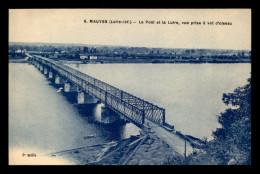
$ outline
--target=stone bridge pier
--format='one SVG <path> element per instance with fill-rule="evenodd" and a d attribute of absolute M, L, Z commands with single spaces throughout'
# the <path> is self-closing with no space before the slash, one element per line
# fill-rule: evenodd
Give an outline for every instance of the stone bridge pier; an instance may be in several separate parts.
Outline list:
<path fill-rule="evenodd" d="M 98 99 L 95 98 L 89 95 L 83 91 L 82 90 L 81 88 L 78 88 L 78 94 L 77 98 L 78 104 L 94 104 L 98 103 Z"/>
<path fill-rule="evenodd" d="M 57 74 L 56 73 L 55 80 L 55 84 L 58 85 L 63 86 L 65 82 L 65 79 L 59 75 Z"/>
<path fill-rule="evenodd" d="M 67 80 L 66 80 L 64 84 L 64 92 L 68 92 L 66 93 L 71 92 L 78 92 L 78 87 L 74 84 L 70 82 Z"/>
<path fill-rule="evenodd" d="M 47 75 L 49 70 L 45 65 L 44 70 L 44 74 Z"/>
<path fill-rule="evenodd" d="M 112 123 L 118 120 L 119 118 L 120 120 L 120 116 L 115 113 L 106 106 L 102 106 L 101 109 L 101 122 L 108 124 L 106 123 Z"/>
<path fill-rule="evenodd" d="M 43 72 L 43 65 L 40 65 L 40 71 Z"/>
<path fill-rule="evenodd" d="M 53 79 L 54 75 L 53 76 L 53 71 L 51 70 L 49 70 L 48 77 L 49 79 Z"/>
<path fill-rule="evenodd" d="M 37 68 L 40 69 L 40 63 L 38 62 L 37 64 Z"/>

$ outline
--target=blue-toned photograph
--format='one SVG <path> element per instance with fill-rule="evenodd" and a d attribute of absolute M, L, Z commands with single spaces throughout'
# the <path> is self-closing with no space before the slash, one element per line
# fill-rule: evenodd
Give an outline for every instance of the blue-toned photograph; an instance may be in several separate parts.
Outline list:
<path fill-rule="evenodd" d="M 8 22 L 9 26 L 8 61 L 8 165 L 153 165 L 251 165 L 251 9 L 8 9 Z"/>

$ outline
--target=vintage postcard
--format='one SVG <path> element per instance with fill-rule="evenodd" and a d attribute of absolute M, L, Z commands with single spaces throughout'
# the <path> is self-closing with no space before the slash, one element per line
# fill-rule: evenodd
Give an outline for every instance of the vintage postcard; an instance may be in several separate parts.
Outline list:
<path fill-rule="evenodd" d="M 9 113 L 8 117 L 9 141 L 9 165 L 251 165 L 251 9 L 9 9 L 9 45 L 8 49 L 9 83 Z"/>

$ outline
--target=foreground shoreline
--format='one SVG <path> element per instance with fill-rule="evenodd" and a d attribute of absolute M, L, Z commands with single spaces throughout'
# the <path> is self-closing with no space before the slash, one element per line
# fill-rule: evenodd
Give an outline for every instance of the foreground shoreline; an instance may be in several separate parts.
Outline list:
<path fill-rule="evenodd" d="M 80 148 L 51 153 L 46 155 L 47 157 L 56 158 L 62 158 L 69 162 L 69 164 L 76 165 L 186 165 L 185 154 L 187 156 L 195 150 L 200 148 L 204 144 L 202 140 L 196 138 L 189 135 L 184 135 L 178 131 L 173 133 L 183 139 L 192 146 L 192 151 L 186 154 L 180 152 L 178 148 L 169 144 L 154 132 L 148 132 L 141 130 L 139 135 L 120 140 L 116 142 L 113 141 L 111 142 L 94 145 Z"/>
<path fill-rule="evenodd" d="M 113 142 L 81 148 L 52 153 L 47 155 L 48 157 L 57 158 L 63 158 L 70 162 L 71 164 L 76 165 L 183 165 L 185 160 L 183 154 L 180 154 L 172 148 L 155 134 L 153 133 L 149 133 L 142 136 L 132 136 L 129 138 L 121 140 L 117 142 Z"/>

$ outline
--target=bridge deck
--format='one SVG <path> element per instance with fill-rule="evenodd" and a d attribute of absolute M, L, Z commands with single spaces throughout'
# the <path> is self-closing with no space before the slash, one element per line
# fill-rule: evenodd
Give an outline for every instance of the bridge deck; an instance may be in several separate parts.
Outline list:
<path fill-rule="evenodd" d="M 146 101 L 126 92 L 104 82 L 90 76 L 67 66 L 60 63 L 56 61 L 39 56 L 33 56 L 33 59 L 42 64 L 58 72 L 59 74 L 78 86 L 84 91 L 90 95 L 98 99 L 108 107 L 115 112 L 127 119 L 139 125 L 143 125 L 145 121 L 145 118 L 150 120 L 158 124 L 163 125 L 165 124 L 165 109 Z"/>

